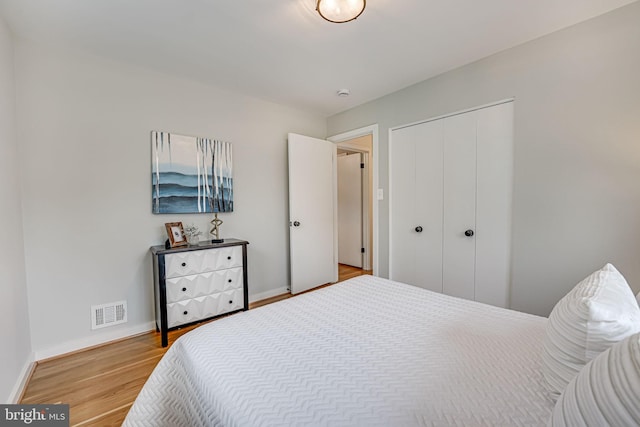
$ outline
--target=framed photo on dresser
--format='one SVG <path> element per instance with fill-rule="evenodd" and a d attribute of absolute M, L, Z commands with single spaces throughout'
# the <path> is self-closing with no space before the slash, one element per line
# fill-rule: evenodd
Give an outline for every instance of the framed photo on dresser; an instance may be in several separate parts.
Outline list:
<path fill-rule="evenodd" d="M 169 240 L 170 246 L 172 248 L 176 247 L 185 246 L 188 244 L 184 231 L 183 226 L 181 222 L 174 222 L 170 223 L 165 223 L 165 226 Z"/>

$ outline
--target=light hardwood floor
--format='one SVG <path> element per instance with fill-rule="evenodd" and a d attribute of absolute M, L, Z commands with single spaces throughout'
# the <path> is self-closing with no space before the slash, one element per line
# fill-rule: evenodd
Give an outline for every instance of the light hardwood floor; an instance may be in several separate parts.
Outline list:
<path fill-rule="evenodd" d="M 151 332 L 50 359 L 37 362 L 20 403 L 37 404 L 65 403 L 70 405 L 70 426 L 120 426 L 140 390 L 160 359 L 175 340 L 187 332 L 203 324 L 198 324 L 168 332 L 169 347 L 162 348 L 160 344 L 160 333 Z M 371 273 L 371 272 L 340 264 L 339 269 L 339 282 L 356 276 Z M 291 297 L 290 293 L 250 304 L 250 309 Z"/>

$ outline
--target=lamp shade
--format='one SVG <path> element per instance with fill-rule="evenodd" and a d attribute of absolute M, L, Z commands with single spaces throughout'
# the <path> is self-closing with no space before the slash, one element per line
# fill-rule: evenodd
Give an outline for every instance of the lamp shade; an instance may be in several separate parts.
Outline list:
<path fill-rule="evenodd" d="M 317 0 L 317 5 L 316 9 L 318 12 L 325 20 L 336 23 L 341 23 L 348 22 L 357 18 L 364 11 L 366 4 L 366 0 Z"/>

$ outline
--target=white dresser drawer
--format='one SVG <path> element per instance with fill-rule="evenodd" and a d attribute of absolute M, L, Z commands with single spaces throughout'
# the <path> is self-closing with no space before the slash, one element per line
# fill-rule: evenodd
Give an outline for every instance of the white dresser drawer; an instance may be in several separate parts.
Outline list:
<path fill-rule="evenodd" d="M 243 284 L 243 267 L 236 267 L 229 269 L 221 270 L 199 274 L 172 278 L 166 280 L 166 302 L 171 303 L 225 291 L 231 289 L 242 288 Z"/>
<path fill-rule="evenodd" d="M 221 314 L 237 310 L 242 309 L 244 304 L 244 293 L 242 288 L 238 289 L 233 289 L 218 293 L 167 304 L 167 322 L 169 328 L 215 316 Z"/>
<path fill-rule="evenodd" d="M 167 279 L 182 276 L 236 267 L 240 267 L 243 265 L 242 252 L 242 247 L 238 246 L 211 249 L 190 251 L 168 254 L 165 257 L 165 270 Z"/>
<path fill-rule="evenodd" d="M 244 307 L 244 295 L 243 288 L 239 288 L 237 289 L 233 289 L 223 292 L 218 305 L 218 313 L 221 314 L 241 309 Z"/>
<path fill-rule="evenodd" d="M 200 297 L 198 298 L 190 299 L 170 304 L 167 304 L 167 323 L 169 328 L 192 322 L 198 321 L 203 318 L 202 313 L 204 299 L 208 297 Z"/>

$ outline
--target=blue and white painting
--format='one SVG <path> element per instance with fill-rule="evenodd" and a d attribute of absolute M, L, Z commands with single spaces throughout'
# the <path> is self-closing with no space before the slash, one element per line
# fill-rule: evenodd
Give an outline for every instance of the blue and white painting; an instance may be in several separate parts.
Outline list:
<path fill-rule="evenodd" d="M 232 152 L 231 143 L 222 141 L 181 135 L 165 132 L 153 131 L 151 135 L 152 151 L 152 212 L 157 214 L 233 212 L 233 203 Z"/>

